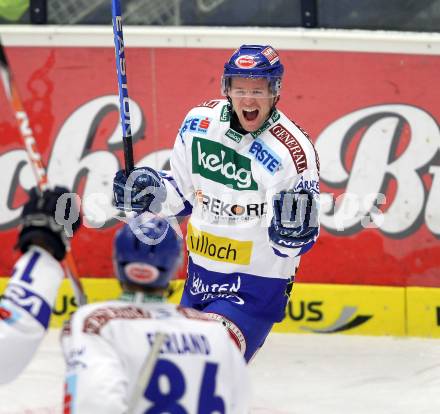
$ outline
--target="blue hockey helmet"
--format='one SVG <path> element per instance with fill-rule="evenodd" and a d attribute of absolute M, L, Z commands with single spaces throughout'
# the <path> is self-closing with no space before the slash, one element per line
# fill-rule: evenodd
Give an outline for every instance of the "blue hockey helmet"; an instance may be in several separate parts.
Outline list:
<path fill-rule="evenodd" d="M 222 79 L 222 94 L 228 97 L 231 84 L 232 77 L 257 78 L 266 78 L 269 82 L 269 89 L 274 97 L 279 96 L 281 87 L 282 78 L 284 71 L 284 67 L 281 63 L 279 56 L 276 50 L 269 45 L 243 45 L 234 52 L 229 60 L 224 66 L 224 71 Z"/>
<path fill-rule="evenodd" d="M 182 248 L 181 239 L 166 219 L 155 216 L 144 223 L 135 225 L 125 224 L 117 233 L 114 239 L 113 258 L 116 275 L 121 283 L 127 283 L 149 288 L 166 288 L 169 282 L 173 278 L 181 260 Z"/>

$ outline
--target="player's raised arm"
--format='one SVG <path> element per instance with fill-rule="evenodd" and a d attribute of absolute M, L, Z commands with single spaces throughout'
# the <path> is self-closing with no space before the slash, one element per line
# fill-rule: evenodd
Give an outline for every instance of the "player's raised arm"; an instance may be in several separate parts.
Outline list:
<path fill-rule="evenodd" d="M 28 202 L 24 205 L 21 218 L 21 228 L 18 239 L 17 246 L 23 254 L 16 263 L 0 303 L 0 383 L 6 383 L 18 376 L 31 360 L 49 326 L 51 314 L 56 298 L 59 286 L 64 276 L 64 272 L 60 262 L 65 257 L 67 236 L 63 225 L 57 223 L 56 216 L 71 217 L 72 233 L 78 229 L 80 222 L 79 214 L 67 189 L 58 187 L 53 190 L 47 190 L 40 194 L 34 187 L 30 192 Z"/>

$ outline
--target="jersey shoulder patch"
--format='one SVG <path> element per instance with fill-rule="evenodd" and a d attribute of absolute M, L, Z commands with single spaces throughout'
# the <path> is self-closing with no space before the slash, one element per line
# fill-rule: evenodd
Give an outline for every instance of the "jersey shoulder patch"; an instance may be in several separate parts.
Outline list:
<path fill-rule="evenodd" d="M 195 113 L 191 113 L 191 114 L 187 116 L 183 122 L 179 131 L 179 135 L 183 140 L 183 135 L 187 132 L 194 133 L 192 134 L 206 135 L 210 126 L 212 122 L 212 118 L 210 117 Z"/>
<path fill-rule="evenodd" d="M 319 156 L 313 143 L 308 132 L 303 129 L 299 124 L 292 120 L 290 120 L 304 135 L 309 141 L 314 151 L 315 156 L 315 160 L 318 172 L 319 175 L 320 169 L 320 165 Z"/>
<path fill-rule="evenodd" d="M 205 101 L 196 106 L 197 107 L 204 107 L 211 108 L 211 109 L 216 107 L 221 101 L 222 100 L 209 100 Z"/>
<path fill-rule="evenodd" d="M 212 318 L 209 318 L 209 316 L 202 312 L 192 308 L 189 308 L 181 306 L 177 306 L 176 311 L 177 309 L 178 313 L 185 317 L 185 318 L 199 320 L 208 321 L 212 321 Z"/>
<path fill-rule="evenodd" d="M 277 123 L 268 130 L 279 142 L 285 146 L 289 153 L 298 173 L 299 174 L 308 168 L 307 159 L 306 154 L 298 139 L 295 137 L 294 133 L 287 129 L 282 123 Z"/>
<path fill-rule="evenodd" d="M 150 312 L 140 307 L 130 305 L 119 307 L 109 305 L 111 306 L 102 306 L 90 312 L 85 318 L 83 322 L 82 331 L 87 334 L 92 334 L 99 335 L 102 328 L 110 321 L 116 319 L 147 319 L 151 318 Z"/>

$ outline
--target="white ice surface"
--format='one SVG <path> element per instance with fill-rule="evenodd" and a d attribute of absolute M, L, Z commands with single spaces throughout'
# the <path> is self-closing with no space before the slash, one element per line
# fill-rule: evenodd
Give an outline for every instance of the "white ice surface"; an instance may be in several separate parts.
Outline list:
<path fill-rule="evenodd" d="M 250 365 L 253 387 L 252 414 L 440 414 L 440 340 L 425 339 L 303 334 L 299 335 L 271 334 L 263 348 Z M 0 414 L 47 414 L 60 413 L 62 405 L 64 365 L 58 342 L 59 331 L 53 329 L 47 336 L 33 361 L 17 380 L 7 385 L 0 386 Z"/>

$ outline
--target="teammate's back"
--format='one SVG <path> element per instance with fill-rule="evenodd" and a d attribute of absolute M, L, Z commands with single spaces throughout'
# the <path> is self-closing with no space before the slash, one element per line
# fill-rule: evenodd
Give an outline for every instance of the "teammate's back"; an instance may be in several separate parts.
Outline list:
<path fill-rule="evenodd" d="M 202 314 L 193 310 L 162 303 L 135 303 L 127 299 L 84 306 L 78 310 L 64 330 L 62 337 L 63 348 L 67 364 L 65 412 L 118 414 L 125 413 L 132 402 L 144 364 L 152 350 L 158 332 L 164 334 L 164 340 L 153 369 L 149 383 L 142 385 L 141 397 L 134 404 L 136 413 L 174 413 L 185 414 L 234 413 L 241 414 L 247 412 L 248 400 L 248 379 L 244 359 L 224 328 L 220 323 L 208 319 Z"/>
<path fill-rule="evenodd" d="M 62 342 L 66 366 L 65 406 L 64 413 L 97 414 L 147 413 L 152 414 L 166 413 L 175 414 L 242 414 L 247 412 L 248 396 L 248 376 L 245 362 L 238 348 L 221 323 L 205 319 L 206 315 L 193 310 L 166 303 L 167 288 L 179 264 L 182 248 L 181 239 L 166 220 L 148 213 L 137 217 L 116 234 L 113 252 L 115 272 L 124 293 L 119 300 L 86 305 L 76 311 L 62 333 Z"/>

